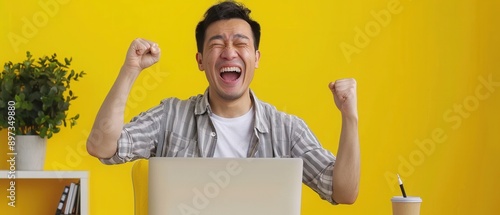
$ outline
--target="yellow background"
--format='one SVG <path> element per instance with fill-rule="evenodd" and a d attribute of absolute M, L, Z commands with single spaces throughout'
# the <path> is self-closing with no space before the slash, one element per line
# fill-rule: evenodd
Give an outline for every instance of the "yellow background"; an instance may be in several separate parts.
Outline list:
<path fill-rule="evenodd" d="M 252 16 L 262 24 L 261 63 L 251 87 L 260 99 L 274 104 L 278 109 L 297 115 L 305 120 L 325 147 L 336 153 L 340 126 L 340 117 L 327 86 L 327 82 L 346 77 L 355 77 L 358 82 L 359 116 L 362 162 L 360 192 L 357 202 L 351 206 L 330 206 L 306 187 L 303 192 L 302 214 L 391 214 L 391 196 L 401 195 L 394 177 L 398 171 L 404 181 L 408 195 L 423 197 L 422 214 L 492 214 L 498 212 L 500 148 L 500 64 L 498 60 L 500 45 L 499 1 L 418 0 L 336 1 L 319 0 L 303 1 L 247 1 L 243 2 L 253 10 Z M 195 61 L 194 28 L 204 12 L 214 1 L 96 1 L 59 0 L 23 1 L 2 0 L 0 6 L 0 62 L 24 60 L 26 51 L 31 51 L 34 56 L 57 54 L 61 57 L 73 57 L 73 69 L 89 73 L 79 82 L 72 83 L 73 90 L 79 97 L 71 106 L 70 115 L 81 114 L 78 125 L 72 129 L 67 128 L 48 141 L 46 170 L 90 170 L 90 214 L 133 214 L 133 195 L 130 175 L 131 164 L 106 166 L 86 153 L 85 142 L 99 107 L 117 75 L 129 44 L 134 38 L 141 37 L 156 41 L 162 49 L 161 61 L 143 73 L 137 81 L 129 99 L 126 120 L 156 104 L 163 98 L 174 96 L 184 99 L 203 92 L 207 85 L 204 74 L 198 71 Z M 0 168 L 6 170 L 6 134 L 1 130 Z M 25 214 L 26 208 L 8 208 L 2 199 L 1 214 Z M 18 202 L 43 201 L 40 196 L 18 196 Z M 340 47 L 356 47 L 352 53 L 344 53 Z M 48 210 L 52 215 L 56 202 L 47 202 Z M 60 196 L 60 188 L 47 195 Z M 1 197 L 8 195 L 2 182 Z M 484 84 L 485 80 L 494 83 L 488 89 Z M 28 189 L 18 185 L 19 192 Z"/>

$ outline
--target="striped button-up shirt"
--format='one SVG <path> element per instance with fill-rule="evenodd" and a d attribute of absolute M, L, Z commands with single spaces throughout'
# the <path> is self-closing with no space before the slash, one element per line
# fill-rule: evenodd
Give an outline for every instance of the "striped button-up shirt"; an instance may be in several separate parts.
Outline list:
<path fill-rule="evenodd" d="M 127 162 L 142 158 L 148 158 L 152 156 L 165 157 L 213 157 L 217 141 L 217 133 L 210 119 L 212 113 L 208 100 L 208 89 L 204 95 L 194 96 L 186 100 L 180 100 L 176 98 L 169 98 L 162 101 L 160 105 L 154 107 L 132 119 L 123 129 L 119 138 L 117 152 L 112 158 L 100 160 L 106 164 L 115 164 Z M 333 167 L 336 158 L 332 153 L 323 148 L 303 120 L 295 116 L 281 112 L 271 105 L 258 100 L 251 90 L 255 114 L 254 125 L 254 131 L 246 157 L 256 157 L 303 158 L 303 182 L 319 194 L 321 198 L 335 204 L 332 198 L 332 187 Z"/>

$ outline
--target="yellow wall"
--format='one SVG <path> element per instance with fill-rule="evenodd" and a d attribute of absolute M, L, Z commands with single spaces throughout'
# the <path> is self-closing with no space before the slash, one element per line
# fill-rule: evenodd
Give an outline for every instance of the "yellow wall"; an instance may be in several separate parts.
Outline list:
<path fill-rule="evenodd" d="M 251 87 L 262 100 L 272 103 L 279 109 L 299 116 L 305 120 L 326 148 L 336 152 L 340 119 L 327 86 L 328 81 L 351 76 L 358 80 L 362 173 L 359 200 L 352 206 L 330 206 L 306 188 L 303 197 L 303 214 L 390 214 L 390 197 L 400 194 L 394 176 L 399 172 L 405 183 L 408 194 L 422 196 L 422 214 L 492 214 L 500 209 L 497 202 L 500 153 L 500 64 L 498 60 L 500 46 L 499 1 L 418 0 L 336 1 L 319 0 L 303 1 L 244 1 L 253 11 L 253 16 L 262 24 L 261 63 Z M 131 165 L 105 166 L 87 154 L 84 145 L 99 107 L 117 75 L 129 44 L 135 37 L 143 37 L 158 42 L 163 52 L 160 63 L 145 71 L 136 83 L 128 104 L 126 120 L 159 102 L 162 98 L 174 96 L 183 98 L 203 92 L 207 85 L 204 74 L 196 70 L 194 28 L 204 12 L 214 1 L 132 1 L 62 0 L 16 1 L 2 0 L 0 6 L 0 62 L 23 60 L 28 49 L 36 56 L 56 54 L 62 57 L 73 57 L 73 68 L 88 73 L 81 81 L 73 84 L 74 91 L 79 97 L 72 106 L 70 114 L 80 113 L 81 117 L 74 129 L 66 129 L 48 141 L 46 170 L 90 170 L 91 214 L 133 214 L 133 197 L 130 176 Z M 2 130 L 0 156 L 5 156 L 5 134 Z M 7 168 L 7 162 L 0 162 L 1 169 Z"/>

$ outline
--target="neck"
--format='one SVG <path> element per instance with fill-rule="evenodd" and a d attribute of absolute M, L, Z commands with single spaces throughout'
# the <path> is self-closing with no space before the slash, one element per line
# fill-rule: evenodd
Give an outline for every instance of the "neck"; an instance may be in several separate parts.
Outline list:
<path fill-rule="evenodd" d="M 252 106 L 252 102 L 249 90 L 247 90 L 242 96 L 236 99 L 229 100 L 219 97 L 216 92 L 209 92 L 209 101 L 211 109 L 213 113 L 219 116 L 227 118 L 232 118 L 242 116 L 250 110 Z"/>

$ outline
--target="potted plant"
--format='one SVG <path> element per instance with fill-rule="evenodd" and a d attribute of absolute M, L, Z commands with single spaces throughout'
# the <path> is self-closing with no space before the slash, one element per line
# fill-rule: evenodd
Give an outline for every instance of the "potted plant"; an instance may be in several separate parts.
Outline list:
<path fill-rule="evenodd" d="M 60 62 L 55 53 L 50 57 L 46 56 L 39 58 L 36 63 L 29 51 L 27 54 L 27 59 L 22 62 L 16 63 L 8 62 L 4 64 L 4 69 L 0 75 L 0 129 L 8 129 L 8 135 L 9 145 L 15 145 L 15 148 L 10 148 L 11 152 L 17 152 L 16 163 L 17 170 L 42 170 L 45 158 L 45 145 L 47 140 L 60 131 L 61 126 L 68 126 L 73 127 L 79 117 L 79 113 L 72 117 L 68 116 L 68 111 L 70 106 L 70 102 L 77 98 L 70 88 L 71 81 L 77 81 L 85 75 L 84 71 L 76 72 L 69 67 L 71 63 L 72 59 L 65 58 L 64 62 Z M 26 163 L 31 157 L 40 159 L 32 165 Z M 39 155 L 33 155 L 23 151 L 24 149 L 38 152 Z"/>

